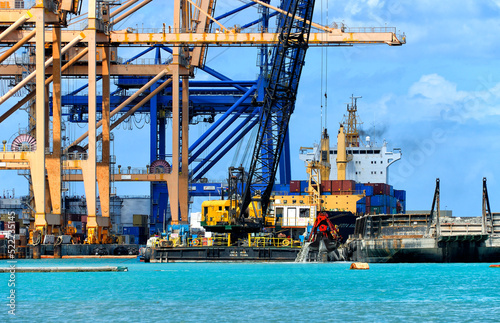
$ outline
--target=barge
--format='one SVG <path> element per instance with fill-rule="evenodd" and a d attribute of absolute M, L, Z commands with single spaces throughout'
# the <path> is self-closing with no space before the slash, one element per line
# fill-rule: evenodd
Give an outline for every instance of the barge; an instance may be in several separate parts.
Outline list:
<path fill-rule="evenodd" d="M 399 263 L 430 262 L 439 263 L 462 262 L 500 262 L 500 213 L 491 213 L 486 186 L 486 179 L 483 179 L 483 217 L 458 218 L 454 217 L 440 216 L 439 207 L 436 212 L 432 211 L 428 214 L 369 214 L 357 218 L 354 234 L 347 240 L 346 247 L 350 260 L 375 263 Z M 439 206 L 439 180 L 437 180 L 434 201 Z"/>

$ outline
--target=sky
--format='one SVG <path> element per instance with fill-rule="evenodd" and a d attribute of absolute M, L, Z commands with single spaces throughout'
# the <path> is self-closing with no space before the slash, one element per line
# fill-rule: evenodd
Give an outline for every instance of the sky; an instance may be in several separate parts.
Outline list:
<path fill-rule="evenodd" d="M 292 179 L 306 179 L 305 167 L 298 157 L 299 147 L 319 142 L 322 127 L 325 123 L 333 138 L 351 95 L 362 96 L 358 101 L 358 110 L 364 131 L 380 143 L 386 139 L 390 148 L 402 148 L 403 158 L 391 166 L 389 182 L 397 189 L 407 190 L 407 210 L 429 210 L 432 203 L 436 177 L 441 179 L 441 209 L 453 210 L 454 216 L 477 216 L 481 215 L 482 178 L 487 177 L 492 211 L 499 211 L 500 178 L 498 172 L 500 137 L 497 130 L 500 119 L 500 80 L 499 69 L 500 1 L 443 0 L 439 1 L 418 0 L 409 2 L 368 0 L 346 1 L 316 1 L 314 21 L 322 24 L 343 23 L 349 27 L 396 27 L 398 32 L 405 33 L 407 43 L 399 48 L 382 45 L 363 45 L 351 47 L 309 48 L 299 87 L 295 111 L 290 120 Z M 206 64 L 236 81 L 257 79 L 257 48 L 209 48 Z M 149 129 L 145 127 L 141 129 L 115 131 L 114 150 L 119 164 L 145 167 L 148 162 Z M 161 28 L 164 22 L 167 26 L 172 24 L 173 1 L 154 1 L 114 28 Z M 0 191 L 15 188 L 16 195 L 27 194 L 27 182 L 14 171 L 0 172 Z M 11 141 L 19 129 L 26 126 L 26 112 L 19 111 L 0 127 L 0 139 Z M 119 195 L 149 195 L 149 184 L 117 184 Z M 226 177 L 228 167 L 236 158 L 232 154 L 224 159 L 206 176 L 217 181 Z M 250 8 L 232 18 L 220 21 L 225 25 L 244 24 L 257 15 L 257 8 Z M 218 0 L 216 10 L 216 16 L 248 2 Z M 191 143 L 208 125 L 202 125 L 190 128 Z M 74 137 L 85 130 L 69 124 L 67 136 Z M 126 48 L 118 54 L 126 59 L 141 50 Z M 14 98 L 0 107 L 3 112 L 20 98 Z M 198 71 L 195 79 L 209 79 L 208 75 Z M 84 184 L 72 184 L 71 189 L 77 191 Z M 70 90 L 76 86 L 68 83 L 62 89 Z M 142 119 L 137 124 L 142 127 L 147 120 Z M 271 4 L 278 5 L 279 1 L 273 0 Z"/>

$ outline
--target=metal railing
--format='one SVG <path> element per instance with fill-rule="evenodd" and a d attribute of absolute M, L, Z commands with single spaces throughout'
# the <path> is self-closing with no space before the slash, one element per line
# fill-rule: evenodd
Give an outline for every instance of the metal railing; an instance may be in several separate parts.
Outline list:
<path fill-rule="evenodd" d="M 260 237 L 251 237 L 248 242 L 250 247 L 281 247 L 300 248 L 300 241 L 294 241 L 293 239 L 289 238 L 280 238 Z"/>
<path fill-rule="evenodd" d="M 188 246 L 192 247 L 209 246 L 230 246 L 230 242 L 228 238 L 226 237 L 201 237 L 197 238 L 189 238 L 187 242 Z"/>
<path fill-rule="evenodd" d="M 345 27 L 345 32 L 362 33 L 396 33 L 396 27 Z"/>

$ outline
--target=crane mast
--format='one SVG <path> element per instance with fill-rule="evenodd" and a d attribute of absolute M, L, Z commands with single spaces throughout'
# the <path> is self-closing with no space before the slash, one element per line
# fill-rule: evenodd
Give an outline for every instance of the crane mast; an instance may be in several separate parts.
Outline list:
<path fill-rule="evenodd" d="M 259 118 L 259 126 L 246 186 L 243 195 L 241 209 L 243 215 L 255 197 L 261 202 L 263 216 L 265 216 L 269 203 L 283 145 L 288 129 L 289 120 L 294 108 L 299 81 L 307 49 L 311 25 L 305 22 L 311 21 L 315 0 L 284 0 L 280 8 L 289 14 L 279 16 L 278 25 L 278 30 L 280 30 L 279 41 L 274 49 L 272 70 L 264 98 L 263 105 Z"/>

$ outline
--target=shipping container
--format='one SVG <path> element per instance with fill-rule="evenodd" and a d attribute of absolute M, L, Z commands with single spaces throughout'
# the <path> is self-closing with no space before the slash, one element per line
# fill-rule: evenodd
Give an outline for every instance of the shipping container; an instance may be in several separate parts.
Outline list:
<path fill-rule="evenodd" d="M 366 213 L 366 205 L 364 204 L 357 204 L 357 213 L 364 214 Z"/>
<path fill-rule="evenodd" d="M 373 194 L 376 195 L 385 195 L 386 193 L 386 191 L 385 184 L 381 183 L 374 183 L 369 185 L 372 186 L 374 190 Z"/>
<path fill-rule="evenodd" d="M 341 192 L 342 188 L 342 181 L 337 180 L 333 180 L 331 181 L 332 189 L 332 193 L 337 193 L 337 194 Z"/>
<path fill-rule="evenodd" d="M 404 190 L 394 190 L 394 194 L 395 198 L 399 200 L 400 201 L 405 201 L 406 199 L 406 191 Z"/>
<path fill-rule="evenodd" d="M 126 244 L 134 244 L 135 242 L 135 237 L 132 235 L 124 235 L 123 238 L 123 243 Z"/>
<path fill-rule="evenodd" d="M 371 197 L 371 201 L 370 205 L 373 207 L 380 207 L 385 206 L 386 202 L 386 197 L 383 195 L 375 195 Z"/>
<path fill-rule="evenodd" d="M 390 196 L 394 196 L 394 190 L 392 185 L 388 185 L 389 187 L 390 192 L 389 193 Z"/>
<path fill-rule="evenodd" d="M 308 193 L 307 191 L 309 186 L 309 182 L 307 181 L 300 181 L 300 193 Z"/>
<path fill-rule="evenodd" d="M 367 196 L 371 196 L 374 195 L 374 190 L 372 186 L 364 185 L 363 186 L 363 190 L 365 191 L 365 195 Z"/>
<path fill-rule="evenodd" d="M 290 192 L 293 193 L 300 193 L 300 181 L 290 181 Z"/>
<path fill-rule="evenodd" d="M 138 227 L 123 227 L 123 234 L 126 235 L 136 235 L 138 236 L 140 234 L 139 231 L 140 228 Z"/>
<path fill-rule="evenodd" d="M 396 208 L 397 204 L 397 199 L 395 197 L 391 197 L 391 201 L 390 206 L 392 208 Z"/>
<path fill-rule="evenodd" d="M 349 193 L 355 190 L 355 181 L 349 180 L 346 180 L 342 181 L 342 191 L 346 193 Z"/>
<path fill-rule="evenodd" d="M 148 215 L 140 214 L 134 214 L 133 217 L 133 226 L 140 227 L 144 227 L 148 225 Z"/>
<path fill-rule="evenodd" d="M 367 209 L 368 210 L 371 206 L 371 197 L 373 196 L 366 196 L 365 199 L 366 202 L 365 202 Z"/>
<path fill-rule="evenodd" d="M 321 190 L 322 194 L 324 192 L 331 192 L 331 181 L 329 180 L 323 180 L 321 183 Z"/>

